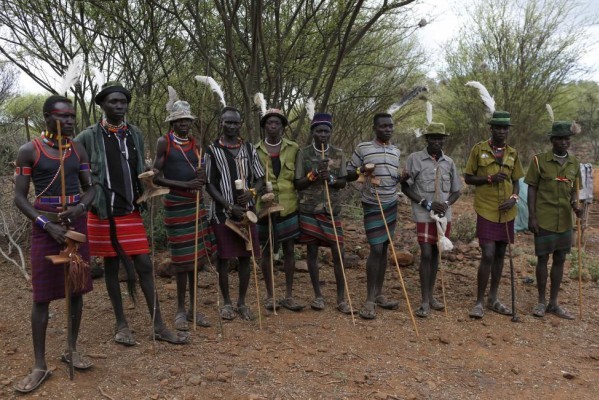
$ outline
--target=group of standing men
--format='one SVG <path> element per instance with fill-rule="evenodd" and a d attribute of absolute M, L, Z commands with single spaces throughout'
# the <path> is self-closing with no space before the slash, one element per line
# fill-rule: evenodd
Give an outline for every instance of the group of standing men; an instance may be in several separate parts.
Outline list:
<path fill-rule="evenodd" d="M 144 144 L 139 129 L 124 120 L 132 94 L 117 82 L 109 82 L 94 99 L 104 112 L 101 121 L 80 133 L 73 141 L 75 112 L 70 99 L 51 95 L 44 104 L 46 131 L 19 150 L 16 172 L 15 202 L 18 208 L 33 221 L 31 254 L 33 294 L 32 327 L 35 361 L 31 373 L 14 386 L 20 392 L 34 391 L 51 373 L 45 362 L 45 340 L 49 301 L 65 297 L 64 272 L 49 263 L 44 256 L 60 252 L 70 228 L 90 236 L 80 247 L 82 257 L 104 256 L 105 281 L 116 319 L 114 341 L 131 347 L 136 341 L 124 315 L 118 272 L 121 263 L 126 267 L 130 296 L 135 294 L 135 271 L 154 324 L 154 338 L 175 344 L 188 343 L 189 322 L 211 326 L 204 313 L 193 314 L 192 300 L 195 296 L 194 267 L 216 251 L 218 280 L 224 303 L 218 313 L 223 320 L 254 318 L 245 300 L 249 284 L 251 256 L 258 257 L 263 244 L 262 269 L 267 291 L 265 309 L 272 310 L 282 307 L 297 312 L 306 307 L 293 298 L 294 243 L 307 245 L 307 262 L 314 293 L 310 308 L 321 311 L 326 307 L 319 280 L 318 246 L 331 248 L 337 290 L 335 308 L 346 315 L 354 312 L 346 300 L 343 265 L 342 190 L 350 181 L 360 180 L 365 232 L 371 250 L 366 263 L 366 299 L 358 314 L 365 319 L 376 318 L 376 307 L 396 309 L 399 303 L 382 294 L 388 251 L 397 224 L 398 184 L 410 199 L 421 253 L 420 276 L 422 300 L 416 314 L 423 318 L 445 306 L 433 294 L 439 263 L 439 239 L 450 234 L 451 206 L 458 199 L 462 185 L 455 162 L 442 151 L 447 134 L 443 123 L 430 123 L 425 133 L 426 148 L 409 155 L 404 170 L 400 168 L 400 150 L 391 143 L 394 122 L 390 114 L 376 114 L 373 119 L 374 140 L 358 144 L 348 163 L 341 149 L 331 145 L 332 115 L 318 112 L 310 123 L 312 143 L 303 148 L 282 136 L 289 121 L 279 109 L 268 109 L 259 122 L 265 137 L 255 146 L 240 137 L 242 122 L 240 111 L 228 106 L 221 111 L 221 134 L 205 150 L 189 135 L 194 117 L 187 102 L 175 101 L 167 118 L 169 132 L 157 141 L 154 182 L 171 189 L 163 200 L 169 248 L 177 279 L 177 308 L 174 332 L 165 327 L 156 295 L 148 243 L 138 201 L 144 191 L 138 175 L 144 171 Z M 484 295 L 490 275 L 492 281 L 486 308 L 505 315 L 512 312 L 496 298 L 507 244 L 513 242 L 513 225 L 518 197 L 518 179 L 524 175 L 516 150 L 507 145 L 509 113 L 497 111 L 490 120 L 491 138 L 474 146 L 465 170 L 466 183 L 476 186 L 474 206 L 477 214 L 477 234 L 482 253 L 478 276 L 478 296 L 470 317 L 483 318 Z M 535 157 L 526 177 L 529 190 L 530 230 L 535 233 L 539 303 L 532 314 L 541 318 L 548 311 L 566 319 L 572 317 L 556 303 L 566 254 L 570 249 L 572 225 L 570 207 L 578 211 L 573 183 L 579 178 L 578 161 L 567 152 L 571 134 L 567 122 L 555 123 L 550 134 L 553 150 Z M 82 295 L 92 289 L 89 274 L 84 289 L 70 295 L 72 307 L 72 352 L 65 352 L 61 359 L 79 369 L 91 368 L 90 360 L 75 350 L 82 309 Z M 246 226 L 253 248 L 226 224 L 245 220 L 247 211 L 263 211 L 265 193 L 272 193 L 280 211 Z M 281 301 L 275 302 L 269 254 L 283 249 L 286 292 Z M 234 307 L 229 291 L 229 259 L 238 259 L 239 293 Z M 545 304 L 548 254 L 553 254 L 551 299 Z M 35 204 L 30 204 L 27 197 L 31 181 L 35 189 Z M 205 208 L 200 193 L 205 189 L 210 196 L 210 206 Z M 437 220 L 442 218 L 446 224 L 445 232 L 437 232 Z M 62 189 L 59 166 L 63 164 L 66 186 Z M 66 208 L 60 207 L 66 195 Z M 185 299 L 189 290 L 188 310 Z"/>

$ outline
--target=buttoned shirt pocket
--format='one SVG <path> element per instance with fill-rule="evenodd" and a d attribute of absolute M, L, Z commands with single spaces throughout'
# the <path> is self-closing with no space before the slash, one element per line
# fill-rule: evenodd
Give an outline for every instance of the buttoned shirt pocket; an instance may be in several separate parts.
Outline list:
<path fill-rule="evenodd" d="M 425 169 L 420 172 L 419 183 L 420 188 L 422 192 L 431 193 L 435 193 L 435 176 L 436 174 L 435 169 Z"/>
<path fill-rule="evenodd" d="M 446 193 L 450 192 L 451 188 L 451 174 L 447 172 L 444 171 L 441 175 L 441 188 L 442 192 Z"/>

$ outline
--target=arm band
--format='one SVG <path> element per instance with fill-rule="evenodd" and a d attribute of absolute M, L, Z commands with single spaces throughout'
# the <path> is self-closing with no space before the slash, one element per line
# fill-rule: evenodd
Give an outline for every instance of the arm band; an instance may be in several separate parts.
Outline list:
<path fill-rule="evenodd" d="M 90 166 L 89 163 L 84 163 L 80 164 L 79 170 L 82 171 L 88 171 L 90 170 Z"/>
<path fill-rule="evenodd" d="M 492 184 L 492 177 L 493 176 L 489 175 L 487 177 L 487 182 L 490 184 Z"/>
<path fill-rule="evenodd" d="M 45 230 L 45 226 L 50 222 L 47 217 L 43 215 L 39 215 L 35 220 L 36 225 L 42 229 Z"/>
<path fill-rule="evenodd" d="M 20 175 L 30 176 L 32 172 L 32 168 L 30 167 L 15 167 L 15 172 L 14 174 L 15 176 Z"/>
<path fill-rule="evenodd" d="M 313 170 L 311 170 L 306 176 L 308 180 L 312 182 L 317 180 L 318 176 L 315 174 Z"/>

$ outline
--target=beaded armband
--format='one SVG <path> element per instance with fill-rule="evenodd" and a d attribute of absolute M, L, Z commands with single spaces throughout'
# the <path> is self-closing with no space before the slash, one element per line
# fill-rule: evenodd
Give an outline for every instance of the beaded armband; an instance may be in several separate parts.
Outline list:
<path fill-rule="evenodd" d="M 15 171 L 14 174 L 15 176 L 19 175 L 30 176 L 32 172 L 32 168 L 30 167 L 15 167 Z"/>
<path fill-rule="evenodd" d="M 35 220 L 36 225 L 42 229 L 45 230 L 45 226 L 50 222 L 47 217 L 43 215 L 39 215 Z"/>
<path fill-rule="evenodd" d="M 90 166 L 89 163 L 84 163 L 80 164 L 79 170 L 82 171 L 88 171 L 90 170 Z"/>

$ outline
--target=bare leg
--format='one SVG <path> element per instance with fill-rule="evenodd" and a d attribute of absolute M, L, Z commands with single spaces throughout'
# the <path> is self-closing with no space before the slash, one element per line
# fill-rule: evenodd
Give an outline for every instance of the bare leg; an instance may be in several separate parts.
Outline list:
<path fill-rule="evenodd" d="M 387 257 L 389 242 L 386 242 L 381 245 L 382 249 L 380 253 L 378 272 L 376 283 L 375 298 L 382 295 L 382 290 L 384 283 L 387 265 Z"/>
<path fill-rule="evenodd" d="M 260 264 L 266 288 L 267 294 L 267 298 L 270 299 L 273 297 L 273 291 L 271 271 L 270 258 L 270 246 L 271 245 L 267 244 L 263 252 Z"/>
<path fill-rule="evenodd" d="M 116 320 L 116 330 L 119 331 L 128 327 L 128 323 L 124 314 L 119 278 L 118 274 L 119 268 L 119 259 L 116 257 L 104 257 L 105 281 L 106 287 L 113 309 Z"/>
<path fill-rule="evenodd" d="M 489 242 L 481 245 L 482 254 L 477 276 L 477 296 L 476 305 L 482 307 L 484 304 L 484 297 L 485 293 L 491 273 L 495 252 L 495 242 Z"/>
<path fill-rule="evenodd" d="M 247 292 L 249 284 L 251 272 L 250 265 L 250 257 L 239 257 L 239 267 L 238 271 L 239 277 L 239 295 L 237 305 L 240 306 L 245 304 L 245 299 Z"/>
<path fill-rule="evenodd" d="M 337 303 L 339 304 L 345 300 L 345 288 L 343 274 L 342 265 L 342 260 L 339 256 L 339 254 L 335 243 L 331 248 L 332 257 L 334 265 L 334 272 L 336 281 L 337 293 Z M 343 245 L 340 245 L 341 254 L 342 258 L 344 254 L 344 249 Z"/>
<path fill-rule="evenodd" d="M 547 267 L 548 263 L 549 255 L 538 256 L 538 258 L 536 269 L 536 274 L 538 294 L 538 302 L 546 305 L 546 287 L 548 275 Z"/>
<path fill-rule="evenodd" d="M 282 243 L 284 258 L 285 279 L 286 283 L 286 297 L 291 299 L 292 295 L 293 284 L 295 269 L 295 262 L 294 243 L 293 238 L 292 240 L 288 240 Z"/>
<path fill-rule="evenodd" d="M 378 284 L 381 264 L 381 260 L 383 257 L 383 251 L 384 247 L 383 243 L 378 245 L 370 245 L 370 253 L 367 260 L 366 264 L 367 280 L 367 291 L 366 302 L 374 302 L 377 295 Z M 331 251 L 336 252 L 336 247 L 333 251 L 333 247 Z"/>
<path fill-rule="evenodd" d="M 319 271 L 317 259 L 318 255 L 318 246 L 310 244 L 307 247 L 307 261 L 309 273 L 314 292 L 316 298 L 322 297 L 321 289 L 320 288 Z"/>
<path fill-rule="evenodd" d="M 185 313 L 185 304 L 187 288 L 188 274 L 187 272 L 179 272 L 176 274 L 177 296 L 177 314 Z M 190 299 L 193 299 L 192 291 L 193 289 L 193 278 L 190 282 L 190 295 L 191 295 Z"/>
<path fill-rule="evenodd" d="M 231 305 L 231 300 L 229 291 L 228 272 L 228 260 L 219 258 L 217 265 L 219 277 L 219 285 L 223 299 L 224 305 Z"/>
<path fill-rule="evenodd" d="M 151 260 L 148 254 L 143 254 L 139 255 L 133 256 L 134 265 L 139 277 L 141 289 L 142 289 L 151 317 L 155 311 L 154 328 L 157 331 L 164 329 L 164 324 L 162 318 L 158 300 L 155 295 L 155 287 L 153 277 L 152 275 L 153 271 Z"/>
<path fill-rule="evenodd" d="M 428 312 L 430 309 L 430 302 L 432 299 L 431 283 L 432 267 L 432 245 L 428 243 L 420 243 L 421 254 L 420 267 L 420 276 L 421 292 L 422 300 L 421 307 L 423 311 Z"/>
<path fill-rule="evenodd" d="M 489 292 L 489 298 L 491 303 L 494 303 L 497 298 L 497 294 L 502 272 L 504 266 L 504 262 L 505 252 L 507 247 L 507 243 L 503 242 L 496 242 L 494 258 L 493 259 L 493 266 L 491 272 L 491 284 Z"/>
<path fill-rule="evenodd" d="M 71 297 L 71 311 L 73 316 L 72 325 L 72 339 L 70 345 L 75 352 L 77 348 L 77 341 L 81 323 L 83 304 L 83 295 L 75 295 Z"/>
<path fill-rule="evenodd" d="M 549 305 L 552 307 L 558 307 L 557 297 L 558 298 L 559 291 L 563 276 L 563 270 L 564 264 L 566 257 L 567 252 L 563 251 L 555 251 L 553 254 L 553 258 L 551 272 L 551 284 Z"/>

